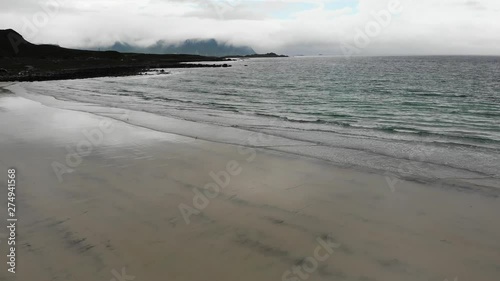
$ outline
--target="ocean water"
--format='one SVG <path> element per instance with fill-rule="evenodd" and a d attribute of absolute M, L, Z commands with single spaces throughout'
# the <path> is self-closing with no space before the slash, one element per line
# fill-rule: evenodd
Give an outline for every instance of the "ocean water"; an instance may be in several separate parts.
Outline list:
<path fill-rule="evenodd" d="M 314 145 L 289 152 L 321 158 L 344 165 L 383 169 L 399 176 L 422 176 L 428 179 L 473 179 L 489 186 L 500 187 L 500 57 L 364 57 L 347 59 L 342 57 L 294 57 L 287 58 L 242 60 L 233 62 L 231 68 L 197 69 L 169 69 L 169 75 L 148 75 L 129 77 L 23 83 L 30 92 L 52 96 L 58 99 L 98 104 L 103 106 L 125 108 L 188 120 L 262 132 L 295 140 L 307 141 Z"/>

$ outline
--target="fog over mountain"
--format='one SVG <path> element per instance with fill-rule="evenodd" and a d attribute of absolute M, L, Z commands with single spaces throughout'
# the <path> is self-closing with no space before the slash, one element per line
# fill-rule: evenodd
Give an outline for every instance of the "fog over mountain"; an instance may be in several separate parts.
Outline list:
<path fill-rule="evenodd" d="M 101 50 L 111 50 L 126 53 L 138 53 L 161 54 L 190 54 L 208 56 L 228 56 L 251 55 L 256 53 L 251 47 L 241 46 L 234 46 L 230 44 L 220 43 L 214 39 L 191 39 L 179 44 L 170 44 L 164 41 L 159 41 L 156 43 L 147 47 L 135 46 L 127 43 L 117 42 L 111 46 L 98 48 Z"/>

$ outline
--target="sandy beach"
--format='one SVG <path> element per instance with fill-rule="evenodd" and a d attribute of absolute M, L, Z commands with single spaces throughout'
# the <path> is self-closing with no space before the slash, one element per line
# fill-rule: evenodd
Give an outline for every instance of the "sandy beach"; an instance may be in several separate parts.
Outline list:
<path fill-rule="evenodd" d="M 409 281 L 426 280 L 495 281 L 500 275 L 500 256 L 499 191 L 493 187 L 483 190 L 459 188 L 452 185 L 413 182 L 401 179 L 388 179 L 382 174 L 339 167 L 328 161 L 268 149 L 274 147 L 308 146 L 304 143 L 260 135 L 234 134 L 234 130 L 194 124 L 187 126 L 170 119 L 163 121 L 148 119 L 173 130 L 167 133 L 123 122 L 135 112 L 112 108 L 100 115 L 75 110 L 75 104 L 62 102 L 56 107 L 0 89 L 0 181 L 7 182 L 7 169 L 15 168 L 17 172 L 17 259 L 16 274 L 7 273 L 6 187 L 1 191 L 2 207 L 0 214 L 0 277 L 1 281 L 60 280 L 130 281 L 157 280 L 193 281 L 202 280 L 246 280 L 273 281 L 288 280 Z M 193 129 L 206 131 L 207 135 L 225 134 L 235 142 L 230 144 L 189 137 L 181 132 Z"/>

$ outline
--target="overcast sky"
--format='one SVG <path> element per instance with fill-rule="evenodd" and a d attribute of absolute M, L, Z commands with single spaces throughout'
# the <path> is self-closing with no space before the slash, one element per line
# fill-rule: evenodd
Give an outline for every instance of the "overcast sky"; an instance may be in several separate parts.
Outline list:
<path fill-rule="evenodd" d="M 445 54 L 471 54 L 500 55 L 500 0 L 293 0 L 271 1 L 221 0 L 7 0 L 0 0 L 0 29 L 13 28 L 34 43 L 54 43 L 62 46 L 84 48 L 110 45 L 118 41 L 144 46 L 152 44 L 159 40 L 173 42 L 193 38 L 214 38 L 234 44 L 251 46 L 258 52 L 274 51 L 291 55 L 302 54 L 337 54 L 350 53 L 364 55 Z M 377 24 L 374 14 L 382 15 Z"/>

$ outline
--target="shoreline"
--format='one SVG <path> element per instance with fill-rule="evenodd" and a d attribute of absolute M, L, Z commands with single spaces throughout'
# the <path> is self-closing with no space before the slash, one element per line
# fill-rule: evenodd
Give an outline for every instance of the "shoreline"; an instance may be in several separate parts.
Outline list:
<path fill-rule="evenodd" d="M 381 154 L 341 146 L 335 147 L 319 143 L 309 139 L 298 138 L 274 133 L 269 130 L 253 130 L 244 126 L 228 126 L 174 116 L 167 116 L 145 111 L 137 111 L 125 108 L 109 107 L 89 102 L 85 102 L 61 100 L 49 95 L 29 93 L 20 85 L 16 85 L 14 90 L 11 85 L 10 90 L 23 97 L 38 101 L 47 106 L 79 111 L 108 118 L 157 132 L 166 133 L 224 144 L 235 145 L 243 144 L 253 148 L 262 148 L 267 150 L 326 162 L 341 168 L 350 168 L 361 172 L 377 174 L 385 177 L 388 187 L 405 180 L 424 184 L 439 185 L 444 189 L 459 190 L 463 192 L 481 194 L 488 197 L 500 197 L 500 186 L 498 180 L 490 175 L 451 166 L 441 166 L 437 164 L 417 159 L 394 158 L 389 155 Z M 394 162 L 389 166 L 377 167 L 376 163 L 382 160 L 389 163 Z M 356 155 L 356 160 L 345 161 L 346 158 L 352 158 L 352 155 Z M 402 172 L 402 168 L 415 170 Z M 255 138 L 256 134 L 260 136 L 261 140 Z"/>
<path fill-rule="evenodd" d="M 165 275 L 176 280 L 284 280 L 298 275 L 286 273 L 295 267 L 303 268 L 307 257 L 313 257 L 319 238 L 339 246 L 309 274 L 316 280 L 405 280 L 412 281 L 454 279 L 488 281 L 498 275 L 500 258 L 500 227 L 495 223 L 500 207 L 496 198 L 402 180 L 395 190 L 389 188 L 383 175 L 339 167 L 324 161 L 268 150 L 267 142 L 255 149 L 244 144 L 224 144 L 147 129 L 104 116 L 75 110 L 79 104 L 60 101 L 57 108 L 14 94 L 1 94 L 0 99 L 0 148 L 2 152 L 1 170 L 11 165 L 18 169 L 18 243 L 19 268 L 14 278 L 0 271 L 0 279 L 17 281 L 39 279 L 108 280 L 113 278 L 113 269 L 146 281 Z M 51 165 L 54 161 L 75 170 L 64 175 L 60 182 Z M 88 150 L 82 143 L 93 139 L 92 151 L 80 155 L 81 163 L 75 163 L 74 152 Z M 190 215 L 187 225 L 179 206 L 188 206 L 200 212 Z M 117 109 L 108 109 L 111 116 L 134 116 L 134 112 Z M 211 174 L 224 175 L 223 171 L 236 171 L 226 183 Z M 205 193 L 203 187 L 220 185 L 219 192 Z M 204 202 L 197 191 L 209 195 L 207 204 L 197 205 Z M 93 138 L 97 129 L 102 132 L 103 138 Z M 242 136 L 226 131 L 237 140 Z M 282 145 L 290 140 L 273 140 Z M 6 244 L 0 243 L 0 251 L 4 252 Z M 0 255 L 0 262 L 5 262 L 5 255 Z M 103 121 L 112 126 L 101 127 Z M 181 128 L 187 123 L 176 123 Z"/>
<path fill-rule="evenodd" d="M 150 71 L 157 68 L 168 69 L 197 68 L 209 68 L 232 67 L 227 64 L 213 64 L 191 63 L 190 64 L 184 63 L 176 63 L 174 64 L 159 64 L 153 67 L 144 65 L 130 66 L 115 66 L 91 68 L 85 68 L 68 70 L 64 70 L 57 72 L 36 73 L 27 75 L 0 76 L 0 82 L 26 82 L 45 81 L 64 80 L 81 79 L 105 77 L 118 77 L 139 75 L 142 73 Z"/>

